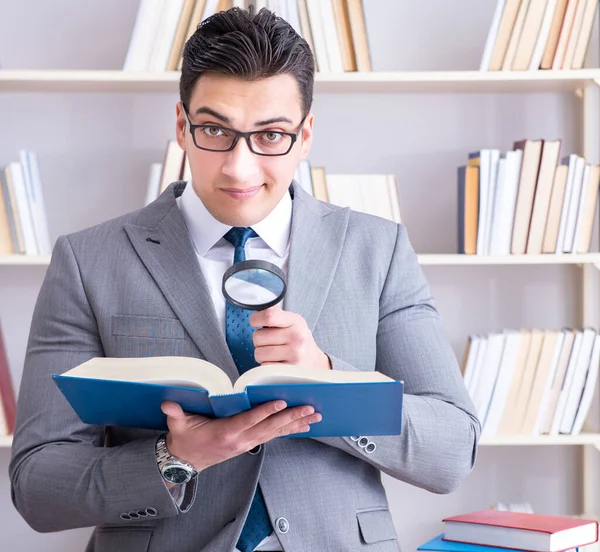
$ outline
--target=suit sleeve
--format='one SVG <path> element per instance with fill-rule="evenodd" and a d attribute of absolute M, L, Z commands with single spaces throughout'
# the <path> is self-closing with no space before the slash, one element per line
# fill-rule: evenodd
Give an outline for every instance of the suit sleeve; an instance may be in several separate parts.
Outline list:
<path fill-rule="evenodd" d="M 394 251 L 380 299 L 377 339 L 376 370 L 398 380 L 403 380 L 405 385 L 401 436 L 370 436 L 377 448 L 370 454 L 348 437 L 320 438 L 315 439 L 341 449 L 375 466 L 392 477 L 436 493 L 453 492 L 474 467 L 481 428 L 472 402 L 465 387 L 455 355 L 445 337 L 440 316 L 433 303 L 429 288 L 404 227 L 399 225 Z M 352 370 L 356 368 L 337 358 L 331 357 L 333 369 Z"/>
<path fill-rule="evenodd" d="M 180 512 L 159 473 L 155 455 L 155 438 L 143 439 L 110 448 L 104 448 L 105 427 L 83 424 L 51 379 L 51 374 L 64 372 L 94 357 L 104 355 L 94 315 L 88 303 L 76 260 L 68 238 L 63 236 L 58 240 L 34 310 L 18 402 L 17 420 L 9 469 L 13 504 L 33 529 L 42 532 L 56 531 L 108 523 L 133 523 L 136 518 L 125 520 L 120 515 L 132 512 L 156 512 L 155 518 L 174 516 Z M 184 509 L 189 508 L 193 500 L 195 485 L 187 485 Z"/>

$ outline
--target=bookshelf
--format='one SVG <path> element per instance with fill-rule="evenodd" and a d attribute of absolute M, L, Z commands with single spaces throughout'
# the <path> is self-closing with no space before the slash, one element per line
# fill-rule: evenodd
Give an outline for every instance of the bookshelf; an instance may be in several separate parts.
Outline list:
<path fill-rule="evenodd" d="M 388 146 L 379 158 L 369 149 L 362 160 L 349 159 L 320 143 L 314 154 L 350 172 L 373 171 L 366 158 L 385 164 L 385 171 L 405 175 L 408 163 L 391 164 L 390 159 L 406 151 L 416 157 L 415 164 L 427 163 L 429 151 L 456 152 L 462 157 L 469 148 L 485 147 L 488 142 L 522 138 L 523 128 L 551 135 L 555 127 L 536 124 L 542 118 L 563 120 L 559 131 L 567 136 L 569 147 L 596 161 L 600 149 L 597 95 L 600 70 L 484 72 L 464 69 L 478 64 L 494 2 L 464 1 L 458 10 L 449 3 L 433 1 L 427 9 L 413 2 L 389 2 L 391 14 L 384 17 L 370 12 L 376 59 L 388 65 L 372 73 L 319 73 L 315 80 L 315 99 L 320 131 L 333 126 L 351 109 L 367 110 L 380 101 L 370 95 L 381 95 L 383 114 L 375 124 L 386 127 L 389 107 L 397 105 L 402 114 L 392 121 L 409 137 Z M 54 200 L 50 223 L 54 236 L 87 225 L 87 217 L 107 219 L 118 213 L 93 191 L 93 187 L 108 182 L 108 194 L 116 194 L 125 182 L 137 181 L 140 190 L 145 184 L 149 158 L 157 162 L 173 125 L 172 99 L 177 95 L 179 73 L 134 73 L 117 70 L 123 59 L 104 54 L 98 42 L 82 55 L 71 46 L 65 57 L 47 55 L 58 66 L 99 68 L 53 70 L 40 63 L 40 69 L 0 69 L 0 93 L 7 107 L 0 106 L 0 118 L 17 111 L 20 115 L 3 127 L 1 135 L 9 153 L 16 144 L 38 150 L 44 165 L 44 186 L 73 198 L 73 205 L 67 209 Z M 444 267 L 454 267 L 452 277 L 460 276 L 463 286 L 495 279 L 497 267 L 508 267 L 517 287 L 525 287 L 538 277 L 543 285 L 569 271 L 579 286 L 573 297 L 565 290 L 560 295 L 566 306 L 574 300 L 584 304 L 576 323 L 598 325 L 598 273 L 600 254 L 487 257 L 455 255 L 438 240 L 419 250 L 442 252 L 438 254 L 419 254 L 418 258 L 436 284 L 449 276 Z M 581 435 L 482 437 L 481 444 L 489 458 L 478 462 L 494 463 L 499 481 L 510 482 L 512 474 L 502 470 L 512 455 L 528 459 L 538 454 L 572 454 L 577 471 L 577 512 L 588 515 L 598 510 L 596 476 L 600 434 L 596 425 L 597 412 L 592 411 L 593 427 Z M 39 277 L 50 257 L 0 256 L 0 303 L 8 310 L 7 322 L 13 326 L 12 364 L 19 366 L 22 359 L 17 349 L 24 345 L 28 326 L 27 316 L 18 315 L 20 293 L 30 306 L 40 285 Z M 84 32 L 95 36 L 98 12 L 134 15 L 138 3 L 115 1 L 79 10 L 77 17 L 67 13 L 79 3 L 64 0 L 62 5 L 71 4 L 56 21 L 61 25 L 54 40 L 76 43 Z M 441 138 L 432 144 L 401 107 L 406 102 L 412 102 L 414 112 L 424 119 L 434 100 L 406 97 L 412 95 L 436 96 L 457 114 L 458 124 L 451 120 L 439 121 Z M 410 505 L 404 516 L 394 511 L 401 528 L 407 519 L 416 520 L 415 527 L 438 521 L 439 497 L 426 498 L 392 482 L 387 494 L 402 493 L 404 503 Z M 452 22 L 443 26 L 444 38 L 437 41 L 435 26 L 422 34 L 432 43 L 432 56 L 428 61 L 426 51 L 404 49 L 414 36 L 413 29 L 428 22 L 430 16 L 414 17 L 430 11 L 451 10 Z M 46 116 L 58 129 L 56 141 L 49 146 L 42 140 L 28 140 L 31 127 Z M 86 135 L 73 130 L 70 136 L 60 127 L 66 116 L 78 124 L 83 113 L 86 125 L 97 124 L 98 142 L 85 144 Z M 520 107 L 559 94 L 567 106 L 552 112 L 526 111 Z M 447 510 L 471 508 L 470 495 L 443 498 Z M 442 309 L 450 327 L 456 322 L 463 336 L 467 314 Z M 490 124 L 489 130 L 478 132 L 482 114 L 494 123 L 494 109 L 507 119 L 505 126 Z M 455 160 L 449 155 L 439 162 L 451 176 L 443 183 L 455 188 Z M 133 19 L 114 31 L 122 55 Z M 80 174 L 92 161 L 89 186 L 89 195 L 80 194 Z M 41 47 L 52 50 L 52 42 L 43 38 L 33 40 L 29 56 L 37 56 Z M 421 537 L 406 529 L 402 548 L 413 549 Z M 529 124 L 521 126 L 509 113 L 508 101 Z M 132 193 L 122 207 L 124 212 L 139 207 Z M 39 0 L 27 0 L 28 10 L 41 10 Z M 156 116 L 154 122 L 139 115 L 143 107 Z M 0 446 L 7 452 L 13 439 L 2 436 Z M 578 119 L 576 131 L 564 122 L 568 117 Z M 443 63 L 432 63 L 431 58 L 449 52 Z M 558 479 L 574 478 L 557 468 L 554 474 Z M 64 185 L 58 177 L 74 163 Z M 559 304 L 557 319 L 570 309 Z M 456 215 L 451 205 L 444 213 L 448 219 Z M 104 37 L 113 32 L 112 26 L 101 27 Z M 422 226 L 408 229 L 417 239 Z M 16 31 L 5 35 L 18 44 Z M 412 193 L 406 183 L 401 198 Z M 102 179 L 93 180 L 95 171 L 100 170 Z M 9 10 L 19 10 L 19 3 L 12 3 Z M 9 49 L 6 53 L 4 63 L 9 68 Z M 414 70 L 418 63 L 429 70 Z M 55 550 L 76 547 L 65 544 Z M 339 111 L 332 107 L 334 102 L 341 106 Z M 1 292 L 6 282 L 10 291 Z M 342 133 L 348 129 L 341 120 Z M 113 124 L 112 134 L 106 128 Z"/>
<path fill-rule="evenodd" d="M 500 72 L 464 71 L 434 71 L 317 73 L 315 77 L 315 94 L 365 93 L 526 93 L 575 91 L 590 85 L 600 83 L 600 68 L 564 71 L 522 71 Z M 151 93 L 176 93 L 180 72 L 149 73 L 143 72 L 75 70 L 71 71 L 47 70 L 0 70 L 0 92 L 128 92 Z"/>
<path fill-rule="evenodd" d="M 418 262 L 424 266 L 467 266 L 510 265 L 522 266 L 537 265 L 590 265 L 600 270 L 600 253 L 589 253 L 585 254 L 543 255 L 517 255 L 495 256 L 448 254 L 418 254 Z M 50 256 L 6 255 L 0 257 L 0 266 L 47 266 L 50 261 Z"/>
<path fill-rule="evenodd" d="M 600 434 L 590 433 L 581 433 L 583 434 L 573 436 L 569 435 L 563 435 L 554 437 L 550 436 L 541 436 L 537 437 L 525 436 L 503 436 L 483 437 L 480 442 L 481 446 L 491 447 L 498 446 L 566 446 L 591 445 L 600 451 Z M 12 445 L 12 436 L 0 436 L 0 448 L 10 448 Z"/>

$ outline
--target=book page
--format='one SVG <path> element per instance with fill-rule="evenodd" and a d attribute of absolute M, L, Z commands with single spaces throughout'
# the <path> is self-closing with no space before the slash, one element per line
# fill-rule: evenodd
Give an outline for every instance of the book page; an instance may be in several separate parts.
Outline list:
<path fill-rule="evenodd" d="M 229 378 L 221 369 L 209 362 L 198 358 L 169 356 L 165 357 L 117 358 L 96 357 L 62 374 L 64 376 L 120 381 L 147 383 L 206 389 L 211 394 L 224 394 L 231 393 L 232 387 Z"/>
<path fill-rule="evenodd" d="M 327 370 L 298 365 L 280 363 L 256 367 L 244 373 L 234 384 L 234 392 L 240 392 L 251 385 L 292 384 L 321 383 L 342 383 L 365 382 L 391 382 L 395 380 L 379 372 L 374 371 L 364 372 L 355 372 L 336 370 Z"/>

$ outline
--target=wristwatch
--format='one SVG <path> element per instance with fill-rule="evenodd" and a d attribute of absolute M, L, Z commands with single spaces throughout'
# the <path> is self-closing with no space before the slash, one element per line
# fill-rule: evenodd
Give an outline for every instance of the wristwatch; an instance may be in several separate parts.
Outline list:
<path fill-rule="evenodd" d="M 182 484 L 187 483 L 197 476 L 198 473 L 193 466 L 193 465 L 169 453 L 166 443 L 166 434 L 160 437 L 156 444 L 156 456 L 158 467 L 164 480 L 173 484 Z"/>

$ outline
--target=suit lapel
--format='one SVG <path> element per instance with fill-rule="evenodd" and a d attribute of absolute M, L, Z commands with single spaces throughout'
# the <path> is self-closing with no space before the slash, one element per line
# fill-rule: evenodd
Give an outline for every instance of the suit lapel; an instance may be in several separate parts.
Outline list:
<path fill-rule="evenodd" d="M 294 195 L 289 263 L 287 280 L 288 287 L 284 304 L 285 310 L 298 313 L 305 319 L 311 331 L 313 331 L 331 287 L 341 254 L 349 218 L 349 209 L 333 209 L 320 203 L 302 190 L 299 185 L 294 185 Z"/>
<path fill-rule="evenodd" d="M 226 343 L 224 333 L 220 327 L 206 280 L 201 270 L 184 221 L 174 198 L 183 192 L 186 183 L 179 183 L 169 187 L 156 202 L 142 211 L 136 224 L 125 224 L 124 228 L 135 250 L 185 328 L 191 337 L 208 361 L 218 366 L 235 382 L 239 374 Z"/>

